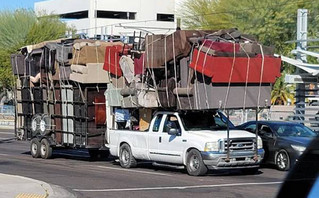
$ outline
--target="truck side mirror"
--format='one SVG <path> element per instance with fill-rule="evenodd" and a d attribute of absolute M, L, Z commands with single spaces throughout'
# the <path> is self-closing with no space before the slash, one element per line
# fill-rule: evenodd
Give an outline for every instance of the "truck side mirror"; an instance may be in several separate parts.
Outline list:
<path fill-rule="evenodd" d="M 179 134 L 179 130 L 175 128 L 170 128 L 168 132 L 169 135 L 178 135 Z"/>

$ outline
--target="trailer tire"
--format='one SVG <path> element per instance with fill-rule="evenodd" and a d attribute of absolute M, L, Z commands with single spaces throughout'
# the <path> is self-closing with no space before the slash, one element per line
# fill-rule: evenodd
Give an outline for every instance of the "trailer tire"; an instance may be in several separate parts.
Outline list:
<path fill-rule="evenodd" d="M 30 152 L 32 157 L 35 158 L 39 158 L 40 156 L 40 149 L 41 145 L 40 141 L 36 138 L 33 138 L 30 143 Z"/>
<path fill-rule="evenodd" d="M 52 156 L 52 147 L 51 147 L 49 142 L 48 140 L 44 138 L 43 140 L 42 138 L 41 145 L 40 154 L 43 159 L 50 159 Z"/>
<path fill-rule="evenodd" d="M 120 148 L 119 159 L 121 167 L 126 168 L 132 168 L 137 166 L 137 162 L 132 153 L 130 146 L 127 144 L 125 143 L 120 146 Z"/>
<path fill-rule="evenodd" d="M 186 168 L 189 175 L 194 176 L 201 176 L 206 174 L 208 169 L 207 168 L 205 164 L 203 162 L 202 157 L 199 151 L 195 149 L 193 149 L 189 151 L 187 155 Z"/>

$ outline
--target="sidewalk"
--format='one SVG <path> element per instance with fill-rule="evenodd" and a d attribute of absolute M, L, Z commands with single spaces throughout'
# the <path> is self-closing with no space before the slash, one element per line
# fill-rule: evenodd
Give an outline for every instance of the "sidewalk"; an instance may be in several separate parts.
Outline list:
<path fill-rule="evenodd" d="M 70 192 L 61 187 L 53 185 L 37 180 L 20 176 L 11 175 L 3 174 L 0 173 L 0 198 L 75 198 L 76 196 Z"/>

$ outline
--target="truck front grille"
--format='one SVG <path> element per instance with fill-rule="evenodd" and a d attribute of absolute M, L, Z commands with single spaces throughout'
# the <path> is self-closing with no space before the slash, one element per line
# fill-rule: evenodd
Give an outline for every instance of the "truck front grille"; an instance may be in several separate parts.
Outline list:
<path fill-rule="evenodd" d="M 239 151 L 254 150 L 254 139 L 250 139 L 244 138 L 246 139 L 231 139 L 229 140 L 230 144 L 229 147 L 230 151 Z M 227 151 L 228 147 L 227 146 L 228 143 L 226 138 L 224 141 L 224 146 L 223 150 L 226 151 Z"/>

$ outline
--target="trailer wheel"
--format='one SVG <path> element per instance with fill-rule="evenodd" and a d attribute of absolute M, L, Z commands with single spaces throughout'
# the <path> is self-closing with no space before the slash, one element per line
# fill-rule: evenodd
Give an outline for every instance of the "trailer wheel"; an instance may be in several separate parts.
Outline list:
<path fill-rule="evenodd" d="M 49 143 L 47 139 L 42 139 L 41 143 L 40 154 L 43 159 L 48 159 L 52 157 L 52 148 Z"/>
<path fill-rule="evenodd" d="M 187 159 L 186 166 L 188 174 L 192 176 L 201 176 L 206 174 L 207 172 L 207 168 L 205 164 L 203 162 L 202 157 L 199 151 L 195 149 L 191 149 L 193 150 L 190 150 L 187 156 Z"/>
<path fill-rule="evenodd" d="M 33 158 L 39 158 L 40 156 L 40 150 L 41 144 L 37 138 L 33 138 L 30 143 L 30 151 Z"/>
<path fill-rule="evenodd" d="M 120 164 L 123 168 L 132 168 L 137 166 L 137 164 L 136 160 L 132 154 L 130 146 L 127 144 L 125 143 L 121 145 L 120 150 L 119 158 Z"/>

